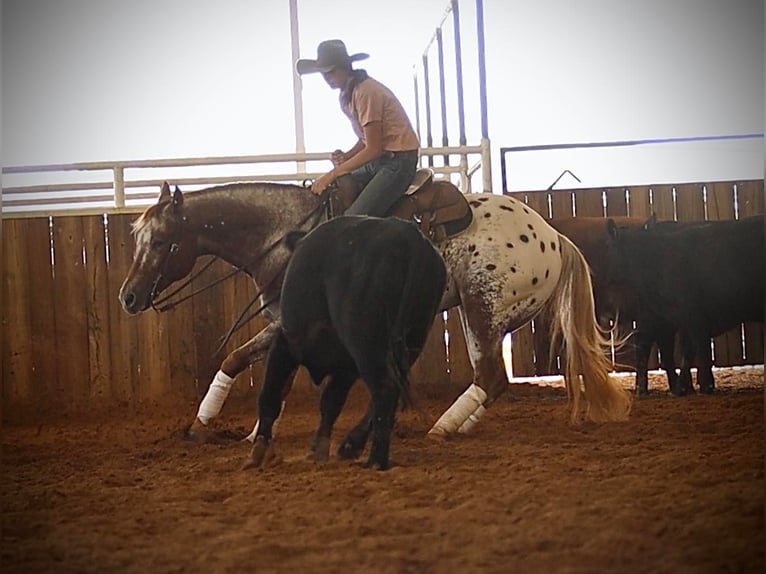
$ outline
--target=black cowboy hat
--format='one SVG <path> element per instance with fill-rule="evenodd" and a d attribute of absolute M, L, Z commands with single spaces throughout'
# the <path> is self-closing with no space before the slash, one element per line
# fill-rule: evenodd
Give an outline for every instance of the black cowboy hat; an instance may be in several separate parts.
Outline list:
<path fill-rule="evenodd" d="M 345 44 L 340 40 L 335 39 L 324 41 L 320 43 L 317 49 L 317 60 L 303 59 L 299 59 L 296 63 L 296 70 L 299 75 L 318 72 L 327 72 L 337 67 L 346 66 L 355 61 L 366 59 L 370 56 L 365 53 L 348 54 Z"/>

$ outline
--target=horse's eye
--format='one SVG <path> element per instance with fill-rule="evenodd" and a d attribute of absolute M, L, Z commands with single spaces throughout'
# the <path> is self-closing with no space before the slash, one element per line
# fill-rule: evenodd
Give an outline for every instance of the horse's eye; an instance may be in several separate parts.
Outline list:
<path fill-rule="evenodd" d="M 159 249 L 167 245 L 167 241 L 159 239 L 153 239 L 151 242 L 151 248 L 155 250 Z"/>

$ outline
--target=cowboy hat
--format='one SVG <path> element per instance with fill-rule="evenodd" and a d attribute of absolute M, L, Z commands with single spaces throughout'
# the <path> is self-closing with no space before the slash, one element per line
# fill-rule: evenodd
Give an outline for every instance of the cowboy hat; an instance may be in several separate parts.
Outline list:
<path fill-rule="evenodd" d="M 365 53 L 357 53 L 349 56 L 345 44 L 340 40 L 327 40 L 320 43 L 317 49 L 317 60 L 303 59 L 299 59 L 296 63 L 296 70 L 299 75 L 318 72 L 327 72 L 337 67 L 346 66 L 355 61 L 366 59 L 370 56 Z"/>

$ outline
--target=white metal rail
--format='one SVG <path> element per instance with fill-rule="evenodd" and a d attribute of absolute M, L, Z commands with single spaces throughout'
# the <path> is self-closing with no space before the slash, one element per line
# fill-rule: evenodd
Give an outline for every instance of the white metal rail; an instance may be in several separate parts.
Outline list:
<path fill-rule="evenodd" d="M 306 163 L 328 162 L 330 153 L 287 153 L 265 155 L 94 162 L 44 165 L 14 166 L 3 168 L 3 218 L 34 217 L 56 213 L 80 214 L 134 211 L 156 200 L 160 184 L 166 180 L 175 185 L 198 188 L 237 181 L 270 181 L 299 183 L 309 179 L 315 179 L 325 171 L 327 165 L 316 165 L 310 172 L 305 169 Z M 438 177 L 450 178 L 455 174 L 459 179 L 458 184 L 464 192 L 470 191 L 472 176 L 481 171 L 483 181 L 490 175 L 483 172 L 489 167 L 489 144 L 476 146 L 443 147 L 422 149 L 420 157 L 452 155 L 460 156 L 459 165 L 431 166 Z M 222 166 L 246 166 L 245 171 L 234 172 L 232 168 L 220 175 L 190 176 L 191 168 L 209 168 L 220 173 Z M 25 183 L 6 185 L 14 179 L 23 179 Z M 286 164 L 284 170 L 274 169 L 276 164 Z M 40 180 L 52 178 L 57 181 L 46 183 Z M 467 160 L 469 156 L 476 161 L 470 166 Z M 263 171 L 265 166 L 273 171 Z M 62 180 L 77 179 L 66 183 Z"/>

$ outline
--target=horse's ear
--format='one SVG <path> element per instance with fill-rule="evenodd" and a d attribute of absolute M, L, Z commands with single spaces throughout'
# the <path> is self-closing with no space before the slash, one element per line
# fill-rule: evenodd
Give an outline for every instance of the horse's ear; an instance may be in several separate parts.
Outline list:
<path fill-rule="evenodd" d="M 607 233 L 609 238 L 613 240 L 617 240 L 619 234 L 617 225 L 613 219 L 609 218 L 607 221 Z"/>
<path fill-rule="evenodd" d="M 173 206 L 177 208 L 181 206 L 183 203 L 183 194 L 180 189 L 176 185 L 175 187 L 172 199 L 173 205 Z"/>
<path fill-rule="evenodd" d="M 170 199 L 170 192 L 169 185 L 167 181 L 164 181 L 161 187 L 160 196 L 159 195 L 158 203 L 165 201 Z"/>

